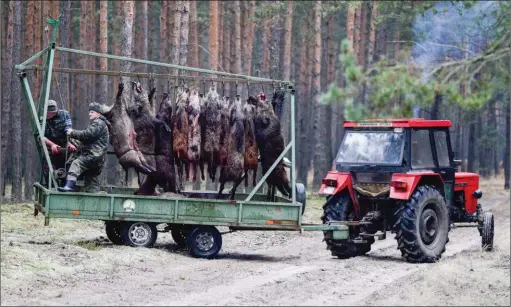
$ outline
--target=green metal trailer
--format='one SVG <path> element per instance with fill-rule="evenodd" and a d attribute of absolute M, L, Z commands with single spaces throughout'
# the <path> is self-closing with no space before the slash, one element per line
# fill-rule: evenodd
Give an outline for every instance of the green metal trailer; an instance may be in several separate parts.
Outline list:
<path fill-rule="evenodd" d="M 305 209 L 306 192 L 303 184 L 296 183 L 295 172 L 295 112 L 294 89 L 290 82 L 241 75 L 98 53 L 60 47 L 56 47 L 56 37 L 59 21 L 48 18 L 47 22 L 53 26 L 53 34 L 49 46 L 34 55 L 24 62 L 15 66 L 22 84 L 24 96 L 41 162 L 45 161 L 50 170 L 45 186 L 40 183 L 34 183 L 34 214 L 41 213 L 45 216 L 45 225 L 49 225 L 50 218 L 103 220 L 108 238 L 115 244 L 126 244 L 131 246 L 150 247 L 155 243 L 158 231 L 156 227 L 160 224 L 166 225 L 163 231 L 170 231 L 175 241 L 179 246 L 187 248 L 193 257 L 210 258 L 215 257 L 221 249 L 222 237 L 216 226 L 228 227 L 229 231 L 248 230 L 311 231 L 329 231 L 334 238 L 342 239 L 348 237 L 348 228 L 345 223 L 319 224 L 302 224 L 302 215 Z M 180 71 L 190 71 L 217 76 L 210 81 L 279 85 L 290 93 L 291 131 L 291 139 L 281 154 L 249 194 L 237 193 L 235 200 L 221 199 L 216 199 L 217 191 L 186 191 L 180 196 L 166 197 L 164 193 L 160 196 L 142 196 L 134 195 L 135 189 L 123 187 L 105 186 L 101 192 L 96 194 L 79 192 L 65 193 L 56 190 L 57 182 L 48 151 L 44 143 L 44 134 L 49 95 L 53 72 L 131 76 L 174 79 L 184 79 L 205 81 L 205 77 L 198 77 L 120 72 L 110 72 L 63 68 L 53 68 L 54 51 L 66 52 L 165 67 Z M 275 195 L 275 188 L 270 186 L 268 194 L 257 194 L 271 172 L 290 150 L 291 158 L 289 164 L 292 193 L 290 198 Z M 34 102 L 27 79 L 27 70 L 43 70 L 43 80 L 37 108 Z M 41 67 L 30 65 L 36 58 L 46 54 L 45 66 Z"/>

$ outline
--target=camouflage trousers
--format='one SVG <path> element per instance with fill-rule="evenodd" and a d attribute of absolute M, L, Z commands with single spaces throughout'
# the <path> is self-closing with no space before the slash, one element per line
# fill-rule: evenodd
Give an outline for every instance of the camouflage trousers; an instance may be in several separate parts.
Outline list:
<path fill-rule="evenodd" d="M 80 156 L 72 162 L 68 172 L 68 179 L 76 181 L 80 176 L 83 176 L 85 192 L 92 193 L 96 193 L 100 191 L 101 185 L 99 178 L 101 174 L 104 163 L 96 161 L 87 157 Z"/>

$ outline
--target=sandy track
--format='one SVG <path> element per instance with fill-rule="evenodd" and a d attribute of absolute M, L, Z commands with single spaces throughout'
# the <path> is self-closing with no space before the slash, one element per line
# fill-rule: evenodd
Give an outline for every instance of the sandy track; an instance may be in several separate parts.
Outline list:
<path fill-rule="evenodd" d="M 367 256 L 344 260 L 334 259 L 326 249 L 320 232 L 237 232 L 224 236 L 224 243 L 219 259 L 207 260 L 190 258 L 186 253 L 177 249 L 169 234 L 160 233 L 156 247 L 152 249 L 142 249 L 114 246 L 104 242 L 98 247 L 90 242 L 104 235 L 102 222 L 53 221 L 49 227 L 43 227 L 43 217 L 31 217 L 31 206 L 17 211 L 10 208 L 2 211 L 2 267 L 1 299 L 2 305 L 259 305 L 472 305 L 510 305 L 510 222 L 509 195 L 483 196 L 483 208 L 492 210 L 496 216 L 495 252 L 480 252 L 480 236 L 474 227 L 459 227 L 452 230 L 446 251 L 440 262 L 433 264 L 409 264 L 402 260 L 393 236 L 389 233 L 386 240 L 376 242 Z M 304 220 L 317 222 L 318 208 L 309 208 Z M 45 242 L 52 244 L 33 244 Z"/>

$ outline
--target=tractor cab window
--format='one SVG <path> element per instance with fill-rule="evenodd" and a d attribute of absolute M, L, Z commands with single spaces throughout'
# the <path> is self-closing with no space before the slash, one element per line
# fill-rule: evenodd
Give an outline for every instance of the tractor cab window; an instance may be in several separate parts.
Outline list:
<path fill-rule="evenodd" d="M 370 131 L 347 131 L 341 145 L 335 163 L 362 164 L 401 165 L 404 146 L 404 134 L 402 130 L 397 130 Z"/>
<path fill-rule="evenodd" d="M 450 161 L 448 152 L 448 148 L 446 132 L 444 131 L 434 131 L 434 136 L 436 148 L 439 167 L 450 167 Z"/>
<path fill-rule="evenodd" d="M 423 130 L 412 130 L 411 141 L 411 165 L 413 169 L 434 168 L 435 166 L 432 151 L 431 143 L 429 134 L 429 130 L 421 129 Z"/>

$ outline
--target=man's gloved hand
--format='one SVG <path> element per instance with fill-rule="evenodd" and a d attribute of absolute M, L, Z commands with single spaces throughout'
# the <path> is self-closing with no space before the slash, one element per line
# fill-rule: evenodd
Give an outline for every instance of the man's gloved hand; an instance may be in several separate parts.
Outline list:
<path fill-rule="evenodd" d="M 76 151 L 77 150 L 76 146 L 75 146 L 72 144 L 68 144 L 68 147 L 67 147 L 69 151 Z"/>
<path fill-rule="evenodd" d="M 73 129 L 68 129 L 66 132 L 66 133 L 68 136 L 72 133 Z"/>
<path fill-rule="evenodd" d="M 53 155 L 55 155 L 59 153 L 60 152 L 60 148 L 62 147 L 58 146 L 60 145 L 54 144 L 52 145 L 51 146 L 51 151 Z"/>

